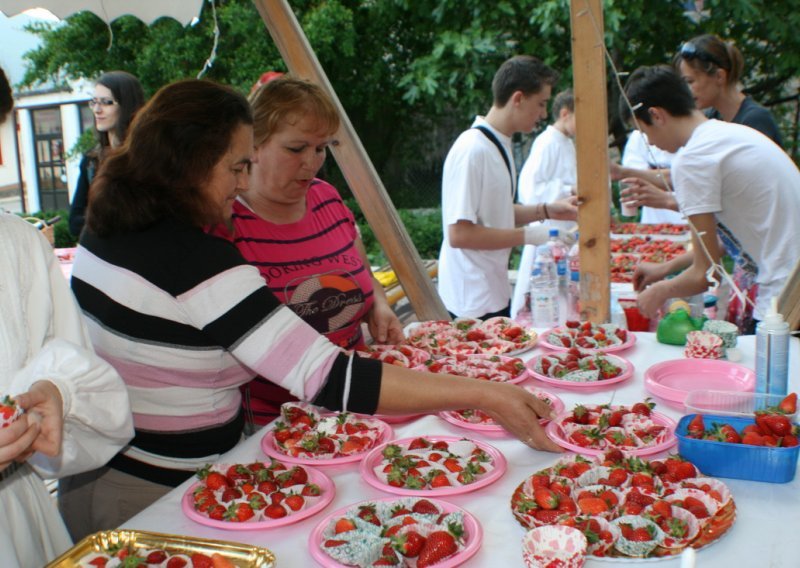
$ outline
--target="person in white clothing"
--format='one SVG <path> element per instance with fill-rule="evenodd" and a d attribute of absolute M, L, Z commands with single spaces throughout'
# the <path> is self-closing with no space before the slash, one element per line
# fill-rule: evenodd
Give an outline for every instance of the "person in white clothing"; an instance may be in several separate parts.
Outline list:
<path fill-rule="evenodd" d="M 57 509 L 42 480 L 67 475 L 102 465 L 133 437 L 133 428 L 127 390 L 115 370 L 94 354 L 82 317 L 48 242 L 35 227 L 14 215 L 0 214 L 0 373 L 0 400 L 10 394 L 24 413 L 0 431 L 0 546 L 3 568 L 42 566 L 69 548 L 72 542 Z M 0 68 L 0 124 L 13 106 L 11 91 L 4 72 Z"/>
<path fill-rule="evenodd" d="M 675 270 L 674 261 L 661 264 L 643 263 L 634 273 L 634 285 L 638 292 L 639 309 L 646 317 L 653 317 L 668 298 L 684 297 L 705 291 L 708 287 L 707 274 L 712 261 L 718 265 L 721 254 L 720 238 L 732 237 L 756 264 L 758 289 L 754 311 L 756 321 L 763 319 L 772 298 L 779 295 L 791 272 L 800 259 L 800 228 L 796 220 L 800 217 L 800 171 L 784 151 L 764 135 L 746 126 L 709 119 L 697 109 L 690 90 L 675 70 L 667 66 L 641 67 L 631 75 L 625 89 L 640 128 L 650 142 L 662 149 L 677 153 L 672 165 L 671 177 L 679 207 L 698 231 L 693 237 L 692 265 L 673 279 L 663 279 Z M 622 106 L 623 115 L 630 115 L 630 108 Z"/>
<path fill-rule="evenodd" d="M 551 115 L 554 122 L 535 138 L 528 156 L 520 172 L 518 190 L 519 202 L 525 206 L 567 198 L 575 194 L 577 181 L 577 162 L 574 142 L 575 130 L 574 95 L 570 88 L 559 93 L 554 97 L 551 109 Z M 515 317 L 520 308 L 524 306 L 526 294 L 529 288 L 529 281 L 527 277 L 531 273 L 536 246 L 525 244 L 517 270 L 517 277 L 511 301 L 511 317 Z M 557 229 L 563 235 L 575 228 L 574 221 L 560 221 L 551 219 L 541 222 L 547 227 Z"/>
<path fill-rule="evenodd" d="M 663 150 L 649 143 L 645 136 L 638 130 L 633 130 L 630 134 L 624 149 L 621 161 L 621 178 L 635 177 L 647 179 L 652 176 L 659 183 L 655 184 L 661 189 L 666 191 L 669 197 L 674 199 L 670 188 L 665 187 L 664 182 L 670 179 L 669 172 L 675 154 Z M 685 220 L 680 212 L 671 209 L 642 206 L 640 223 L 651 224 L 663 223 L 684 224 Z"/>
<path fill-rule="evenodd" d="M 577 208 L 567 200 L 533 205 L 514 204 L 516 177 L 511 138 L 515 132 L 530 132 L 546 114 L 546 104 L 558 74 L 533 56 L 516 56 L 504 62 L 495 75 L 492 83 L 493 103 L 485 118 L 477 117 L 472 127 L 461 134 L 450 149 L 444 165 L 442 189 L 443 241 L 439 261 L 439 293 L 451 316 L 485 318 L 497 315 L 509 315 L 511 290 L 507 274 L 509 257 L 512 247 L 524 244 L 541 244 L 548 239 L 547 227 L 524 226 L 529 223 L 549 219 L 576 219 Z"/>

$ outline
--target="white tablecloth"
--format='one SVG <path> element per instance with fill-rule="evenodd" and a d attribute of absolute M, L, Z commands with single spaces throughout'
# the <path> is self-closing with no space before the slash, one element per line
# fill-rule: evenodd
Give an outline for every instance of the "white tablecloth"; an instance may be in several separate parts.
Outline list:
<path fill-rule="evenodd" d="M 800 526 L 800 475 L 792 483 L 776 484 L 726 479 L 737 505 L 737 520 L 731 530 L 719 540 L 696 554 L 699 568 L 799 567 L 800 563 L 797 543 Z M 428 415 L 409 423 L 394 425 L 397 437 L 434 434 L 468 436 L 488 442 L 502 451 L 508 461 L 508 471 L 499 481 L 476 492 L 447 499 L 478 517 L 484 531 L 483 544 L 479 553 L 464 565 L 470 567 L 523 567 L 520 542 L 525 531 L 512 516 L 509 506 L 511 494 L 518 484 L 536 470 L 552 465 L 559 456 L 533 450 L 508 437 L 491 437 L 456 427 L 436 416 Z M 256 531 L 228 531 L 212 529 L 195 523 L 184 516 L 179 501 L 191 482 L 187 482 L 124 524 L 124 528 L 181 534 L 241 542 L 267 547 L 276 554 L 278 565 L 284 567 L 315 566 L 307 548 L 308 535 L 320 520 L 334 510 L 367 499 L 391 496 L 372 487 L 361 479 L 357 465 L 321 467 L 335 482 L 337 494 L 333 502 L 320 513 L 298 523 L 277 529 Z M 665 360 L 683 358 L 682 348 L 659 344 L 652 333 L 638 333 L 636 346 L 619 354 L 632 361 L 636 368 L 633 379 L 625 382 L 617 389 L 589 394 L 559 389 L 534 381 L 529 382 L 561 396 L 568 408 L 579 402 L 599 403 L 608 402 L 629 404 L 644 399 L 644 372 L 651 365 Z M 224 463 L 246 462 L 265 457 L 258 446 L 263 434 L 258 433 L 224 456 Z M 800 341 L 793 338 L 790 356 L 790 390 L 797 391 L 800 386 Z M 743 353 L 741 364 L 754 369 L 754 336 L 740 338 L 739 345 Z M 677 420 L 683 412 L 662 402 L 656 408 Z M 681 565 L 678 559 L 658 560 L 658 566 L 673 568 Z M 589 559 L 586 566 L 595 567 L 608 565 L 609 561 Z M 537 347 L 523 358 L 543 352 Z M 621 561 L 641 565 L 654 561 Z"/>

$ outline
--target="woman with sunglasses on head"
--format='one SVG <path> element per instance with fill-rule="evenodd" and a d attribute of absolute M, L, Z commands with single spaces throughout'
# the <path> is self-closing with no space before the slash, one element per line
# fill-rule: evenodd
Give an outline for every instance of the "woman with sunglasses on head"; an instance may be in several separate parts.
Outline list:
<path fill-rule="evenodd" d="M 246 98 L 231 88 L 201 80 L 185 80 L 163 87 L 136 116 L 124 146 L 105 161 L 98 174 L 72 275 L 72 287 L 85 314 L 89 332 L 99 355 L 114 366 L 128 386 L 136 431 L 133 441 L 104 468 L 70 479 L 59 490 L 60 504 L 74 537 L 117 526 L 189 478 L 200 467 L 216 460 L 240 441 L 244 424 L 240 386 L 260 374 L 299 398 L 330 409 L 366 413 L 401 414 L 481 407 L 532 448 L 560 451 L 539 426 L 538 417 L 551 414 L 549 406 L 518 386 L 414 371 L 347 354 L 318 333 L 270 292 L 258 269 L 248 263 L 231 243 L 207 233 L 205 227 L 230 221 L 236 197 L 248 189 L 250 165 L 254 157 L 253 116 Z"/>
<path fill-rule="evenodd" d="M 744 69 L 744 62 L 741 52 L 733 43 L 724 41 L 716 35 L 706 34 L 696 37 L 683 44 L 674 59 L 674 65 L 688 85 L 699 109 L 706 109 L 706 115 L 710 118 L 746 125 L 763 133 L 781 147 L 782 141 L 776 121 L 769 110 L 757 103 L 742 91 L 740 83 Z"/>
<path fill-rule="evenodd" d="M 95 121 L 95 130 L 97 145 L 83 156 L 80 165 L 80 173 L 70 209 L 69 220 L 69 231 L 78 237 L 84 225 L 90 185 L 100 164 L 110 150 L 121 145 L 125 138 L 128 127 L 135 114 L 145 103 L 144 93 L 138 79 L 131 74 L 123 71 L 111 71 L 100 76 L 95 83 L 93 97 L 89 102 Z"/>

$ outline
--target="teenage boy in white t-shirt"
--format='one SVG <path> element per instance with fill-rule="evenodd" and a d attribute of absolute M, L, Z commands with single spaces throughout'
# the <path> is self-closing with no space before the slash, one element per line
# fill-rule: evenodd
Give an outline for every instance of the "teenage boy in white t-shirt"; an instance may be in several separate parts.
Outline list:
<path fill-rule="evenodd" d="M 639 127 L 651 143 L 664 150 L 677 153 L 671 168 L 672 181 L 680 209 L 697 229 L 700 237 L 693 234 L 693 256 L 691 266 L 675 278 L 664 280 L 675 268 L 671 262 L 655 265 L 644 264 L 638 267 L 634 277 L 640 311 L 646 316 L 653 317 L 668 298 L 691 296 L 708 289 L 706 274 L 711 262 L 702 249 L 706 249 L 717 265 L 721 255 L 717 227 L 733 236 L 758 267 L 757 283 L 759 287 L 754 310 L 757 322 L 766 315 L 771 298 L 779 295 L 788 277 L 800 258 L 800 171 L 784 151 L 766 136 L 746 126 L 709 119 L 696 108 L 691 92 L 678 74 L 669 66 L 642 67 L 631 75 L 625 89 Z M 623 115 L 630 115 L 630 111 L 623 107 Z"/>
<path fill-rule="evenodd" d="M 568 220 L 577 218 L 577 208 L 567 200 L 526 206 L 513 203 L 516 177 L 511 138 L 515 132 L 531 132 L 538 122 L 547 115 L 547 101 L 557 77 L 557 73 L 533 56 L 516 56 L 504 62 L 495 75 L 492 83 L 493 105 L 485 117 L 476 117 L 472 127 L 461 134 L 450 149 L 444 165 L 442 189 L 443 241 L 439 261 L 438 291 L 451 316 L 485 318 L 509 314 L 511 289 L 507 273 L 511 248 L 523 244 L 541 244 L 547 241 L 549 231 L 543 226 L 531 226 L 526 224 L 550 218 Z"/>

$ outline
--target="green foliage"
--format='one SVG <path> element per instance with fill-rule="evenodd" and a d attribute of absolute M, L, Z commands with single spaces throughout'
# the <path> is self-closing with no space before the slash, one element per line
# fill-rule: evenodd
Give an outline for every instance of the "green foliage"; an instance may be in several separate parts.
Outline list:
<path fill-rule="evenodd" d="M 77 238 L 70 234 L 68 227 L 68 221 L 69 211 L 62 209 L 59 210 L 49 210 L 32 213 L 25 216 L 32 217 L 44 220 L 50 220 L 56 217 L 60 217 L 60 220 L 54 224 L 54 248 L 69 248 L 77 245 Z"/>
<path fill-rule="evenodd" d="M 442 228 L 441 211 L 438 207 L 433 209 L 400 209 L 398 213 L 401 220 L 408 232 L 421 258 L 426 259 L 434 259 L 438 258 L 442 240 Z M 385 265 L 388 261 L 372 230 L 366 222 L 360 210 L 354 201 L 346 200 L 349 207 L 353 210 L 361 232 L 361 236 L 371 264 L 375 266 Z"/>

